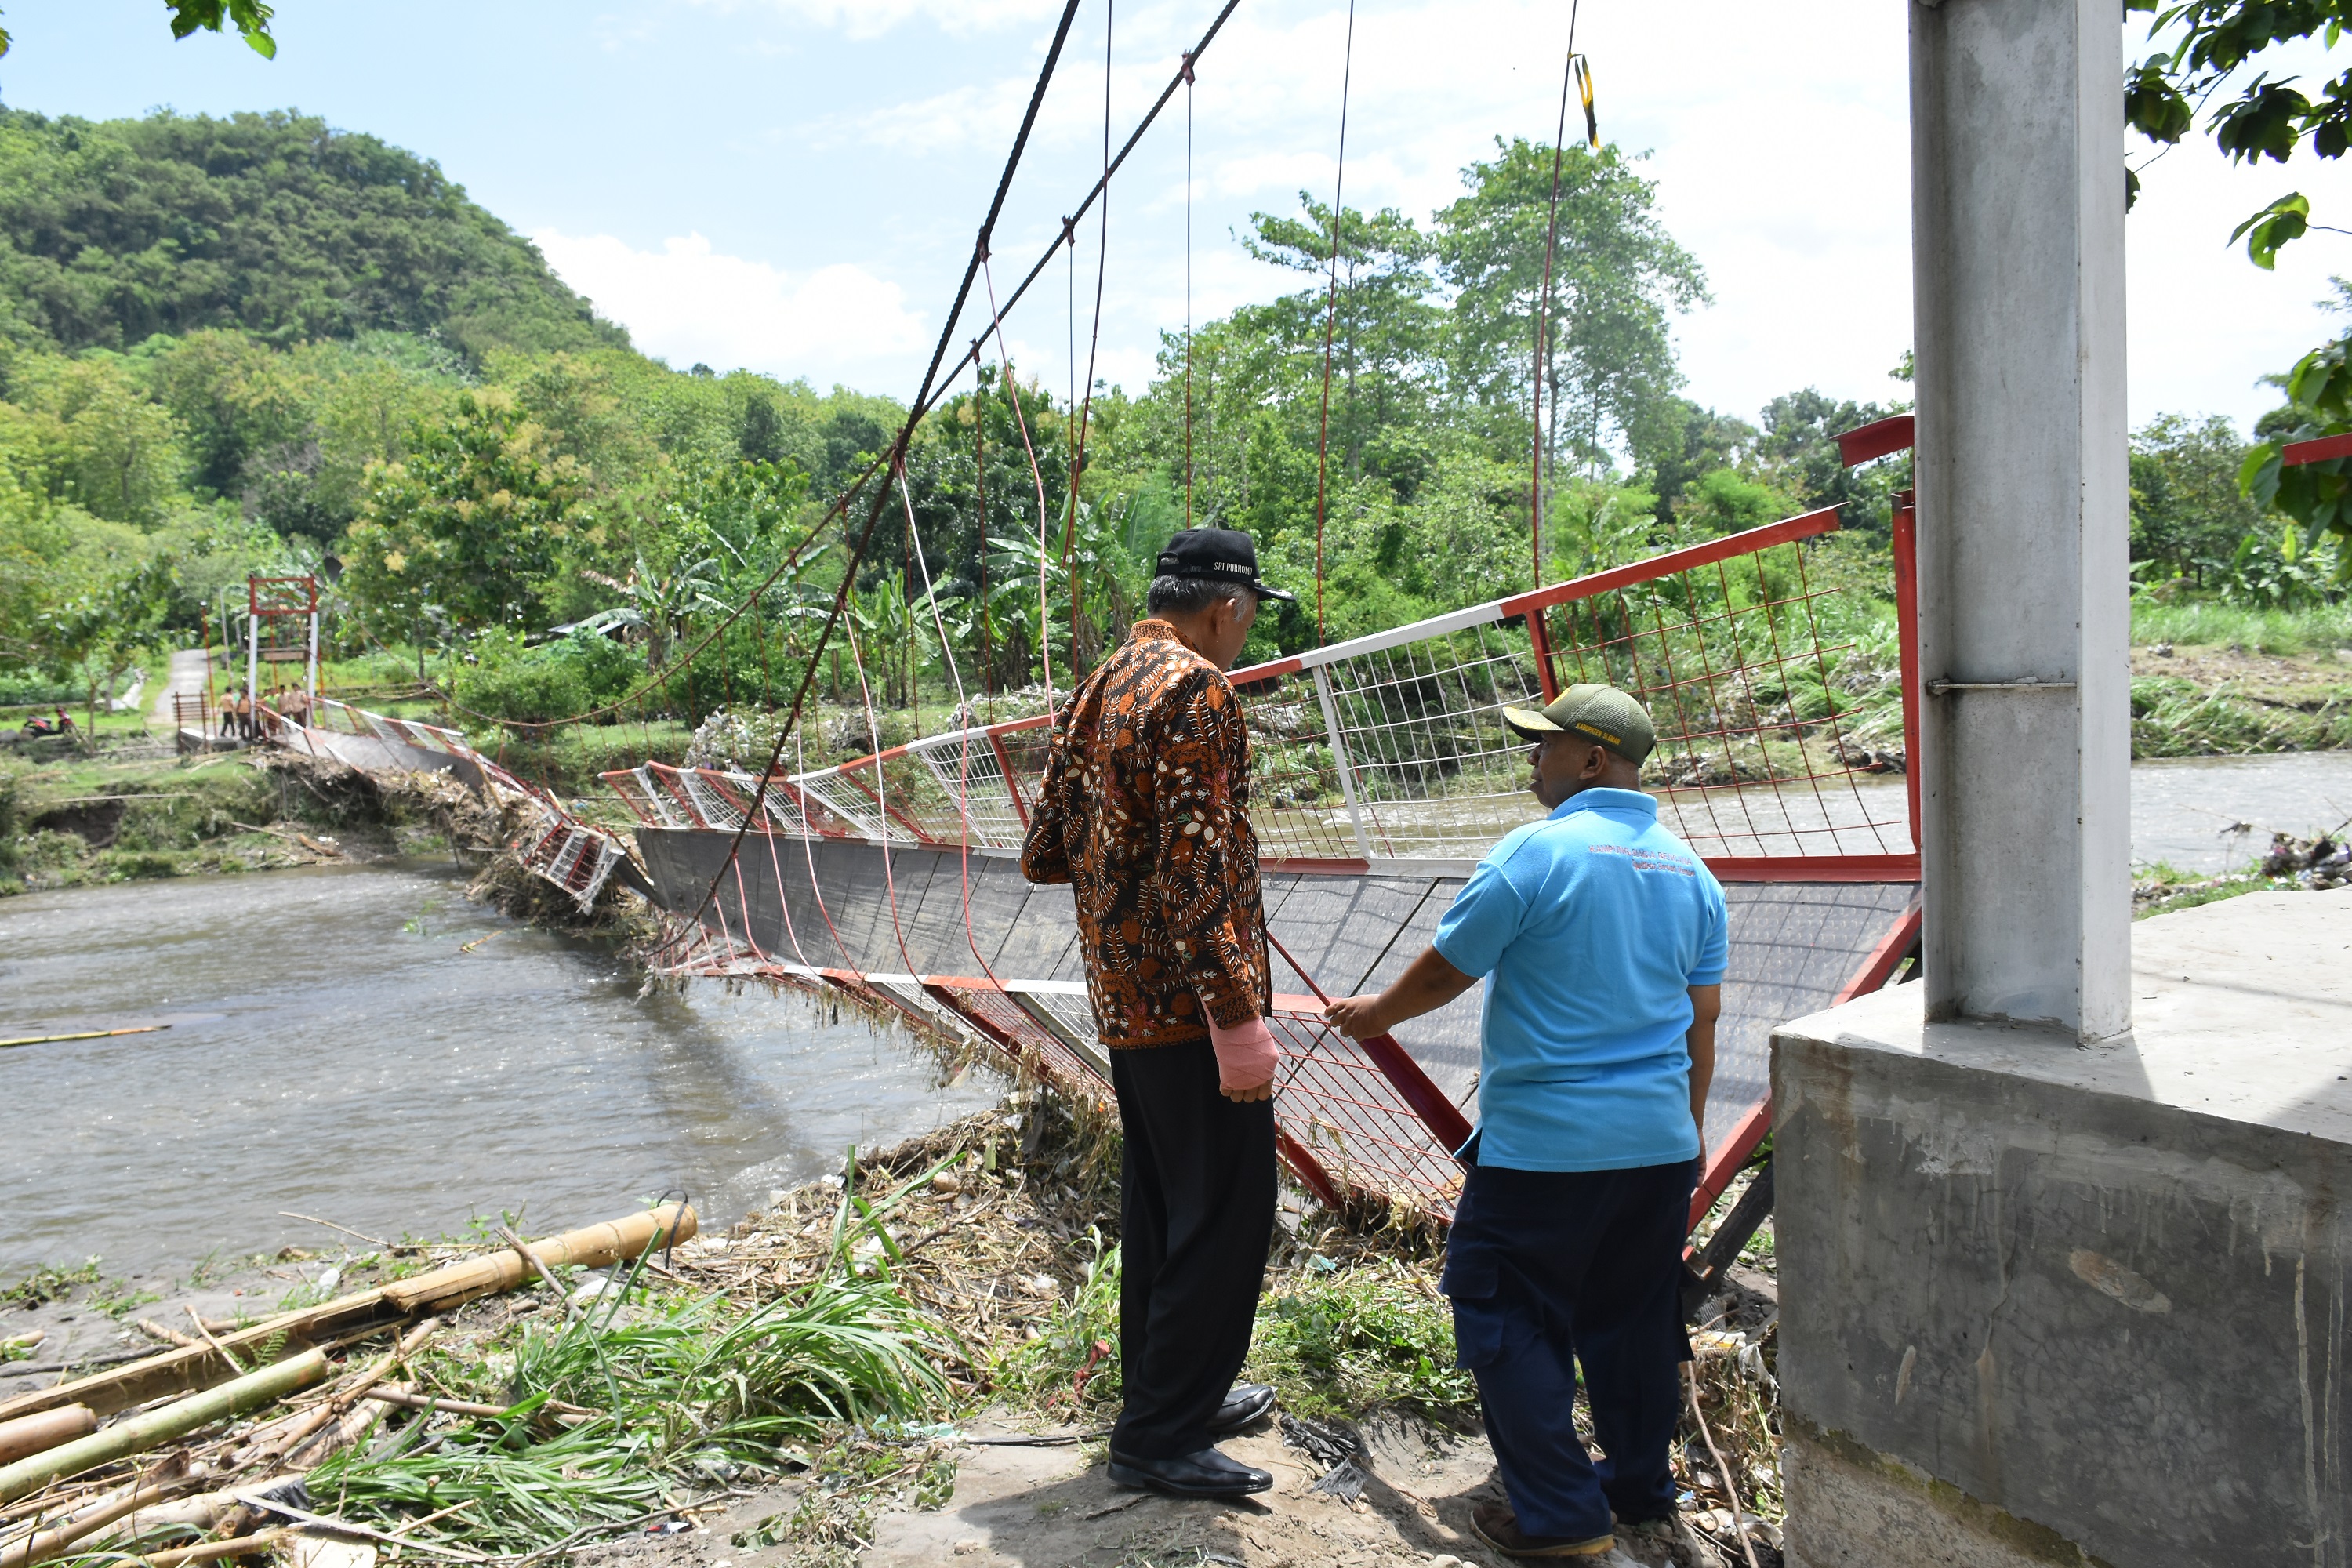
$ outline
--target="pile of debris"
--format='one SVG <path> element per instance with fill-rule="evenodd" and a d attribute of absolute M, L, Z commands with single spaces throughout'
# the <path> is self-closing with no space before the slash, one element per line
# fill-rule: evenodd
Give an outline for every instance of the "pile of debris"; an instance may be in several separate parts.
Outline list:
<path fill-rule="evenodd" d="M 2339 837 L 2341 828 L 2335 834 L 2323 834 L 2308 840 L 2276 831 L 2262 865 L 2263 875 L 2275 879 L 2291 878 L 2302 886 L 2319 891 L 2352 885 L 2352 841 Z"/>

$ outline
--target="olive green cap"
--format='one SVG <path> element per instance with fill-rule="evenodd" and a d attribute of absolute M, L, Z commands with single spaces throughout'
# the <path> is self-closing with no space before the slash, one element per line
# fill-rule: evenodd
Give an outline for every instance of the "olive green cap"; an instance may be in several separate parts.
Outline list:
<path fill-rule="evenodd" d="M 1604 684 L 1586 683 L 1573 686 L 1539 711 L 1507 706 L 1501 710 L 1503 721 L 1514 732 L 1538 742 L 1554 734 L 1572 732 L 1591 738 L 1627 760 L 1639 765 L 1655 746 L 1655 731 L 1648 710 L 1628 692 Z"/>

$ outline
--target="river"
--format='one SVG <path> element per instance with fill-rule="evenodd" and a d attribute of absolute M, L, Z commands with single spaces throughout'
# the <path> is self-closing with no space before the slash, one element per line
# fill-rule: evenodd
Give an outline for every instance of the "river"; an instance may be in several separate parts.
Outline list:
<path fill-rule="evenodd" d="M 898 1036 L 798 996 L 702 984 L 645 997 L 605 952 L 508 920 L 463 898 L 464 880 L 445 868 L 414 863 L 140 883 L 0 900 L 0 1037 L 170 1020 L 168 1032 L 0 1049 L 0 1284 L 39 1264 L 100 1257 L 109 1273 L 141 1273 L 297 1244 L 332 1249 L 344 1238 L 280 1212 L 309 1214 L 377 1237 L 455 1232 L 473 1217 L 520 1212 L 533 1235 L 606 1218 L 682 1186 L 709 1222 L 730 1221 L 779 1188 L 839 1167 L 846 1145 L 890 1143 L 992 1102 L 1002 1085 L 978 1070 L 961 1087 L 940 1088 L 933 1058 Z"/>
<path fill-rule="evenodd" d="M 334 1247 L 336 1233 L 281 1215 L 295 1210 L 381 1237 L 451 1232 L 475 1216 L 520 1212 L 534 1233 L 606 1218 L 681 1186 L 712 1223 L 730 1222 L 770 1193 L 836 1167 L 845 1145 L 892 1142 L 990 1102 L 1002 1086 L 983 1072 L 943 1089 L 929 1056 L 898 1037 L 793 994 L 729 994 L 709 983 L 645 997 L 603 950 L 513 922 L 466 900 L 454 871 L 415 863 L 153 882 L 0 900 L 0 1037 L 170 1019 L 168 1032 L 0 1049 L 0 1282 L 41 1263 L 100 1257 L 110 1273 L 142 1272 L 299 1244 Z M 2214 872 L 2258 857 L 2274 828 L 2308 836 L 2352 818 L 2352 752 L 2146 763 L 2134 767 L 2134 859 Z"/>

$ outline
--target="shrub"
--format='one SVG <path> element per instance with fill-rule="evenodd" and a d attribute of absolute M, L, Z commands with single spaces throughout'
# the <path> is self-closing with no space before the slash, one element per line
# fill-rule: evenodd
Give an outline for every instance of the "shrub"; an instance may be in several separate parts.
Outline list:
<path fill-rule="evenodd" d="M 475 641 L 476 663 L 459 667 L 453 695 L 467 708 L 499 719 L 521 722 L 546 722 L 576 715 L 625 696 L 643 678 L 642 665 L 629 649 L 608 639 L 581 631 L 541 647 L 526 647 L 519 635 L 491 631 Z"/>

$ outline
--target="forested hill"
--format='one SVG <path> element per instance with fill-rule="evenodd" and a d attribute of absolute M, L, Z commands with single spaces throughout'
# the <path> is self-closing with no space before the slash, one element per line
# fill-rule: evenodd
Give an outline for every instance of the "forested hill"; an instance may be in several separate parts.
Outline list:
<path fill-rule="evenodd" d="M 497 347 L 536 353 L 627 345 L 627 337 L 555 277 L 533 246 L 477 204 L 434 163 L 369 135 L 331 130 L 322 120 L 289 111 L 186 117 L 163 110 L 144 119 L 96 121 L 0 109 L 0 332 L 23 346 L 126 348 L 156 334 L 237 327 L 275 344 L 346 338 L 374 329 L 433 335 L 472 360 Z"/>

